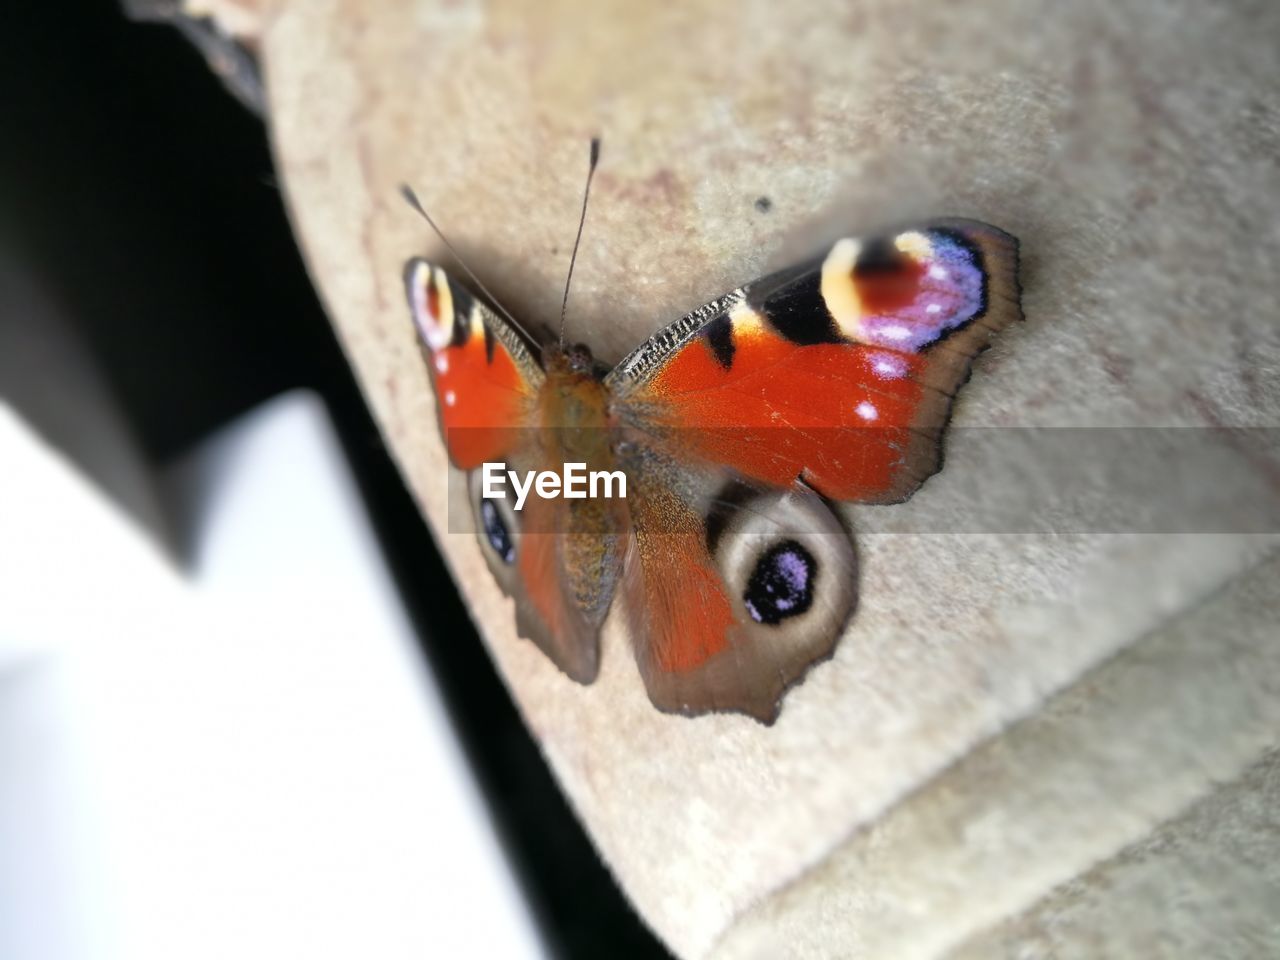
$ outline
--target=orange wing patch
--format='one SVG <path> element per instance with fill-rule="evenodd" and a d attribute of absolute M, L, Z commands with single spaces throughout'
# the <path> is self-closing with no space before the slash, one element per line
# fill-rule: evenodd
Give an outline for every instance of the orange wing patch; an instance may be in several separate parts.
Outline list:
<path fill-rule="evenodd" d="M 914 377 L 922 365 L 922 357 L 863 345 L 826 343 L 799 347 L 751 319 L 736 330 L 733 364 L 726 370 L 705 343 L 693 343 L 679 353 L 652 382 L 651 390 L 666 401 L 667 425 L 678 429 L 678 441 L 706 460 L 729 465 L 758 481 L 784 488 L 801 476 L 825 497 L 847 501 L 874 501 L 891 494 L 906 454 L 925 388 Z"/>
<path fill-rule="evenodd" d="M 486 461 L 501 459 L 511 445 L 511 431 L 527 423 L 540 374 L 528 351 L 490 312 L 461 288 L 451 283 L 443 270 L 422 260 L 411 260 L 405 268 L 406 292 L 431 375 L 442 429 L 453 465 L 465 470 L 475 469 Z"/>
<path fill-rule="evenodd" d="M 719 573 L 715 570 L 706 550 L 704 536 L 700 532 L 687 534 L 660 533 L 636 536 L 641 563 L 650 574 L 644 578 L 642 607 L 647 625 L 646 654 L 652 656 L 654 668 L 664 673 L 686 673 L 700 667 L 728 647 L 727 632 L 734 622 L 734 616 Z"/>

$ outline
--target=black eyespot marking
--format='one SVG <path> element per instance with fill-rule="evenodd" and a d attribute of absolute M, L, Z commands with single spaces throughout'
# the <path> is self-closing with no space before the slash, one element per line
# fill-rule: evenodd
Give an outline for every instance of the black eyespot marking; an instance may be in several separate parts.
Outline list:
<path fill-rule="evenodd" d="M 480 503 L 480 512 L 486 538 L 497 555 L 508 565 L 514 562 L 515 556 L 514 545 L 509 531 L 498 509 L 490 499 L 482 499 Z"/>
<path fill-rule="evenodd" d="M 811 607 L 813 598 L 813 582 L 816 571 L 816 560 L 807 549 L 794 540 L 785 540 L 773 546 L 760 558 L 748 581 L 743 601 L 749 614 L 757 623 L 776 625 L 788 618 L 802 614 Z"/>
<path fill-rule="evenodd" d="M 493 362 L 496 344 L 495 336 L 487 323 L 483 327 L 484 344 L 486 356 L 486 362 L 491 365 Z"/>
<path fill-rule="evenodd" d="M 704 329 L 703 334 L 718 363 L 726 370 L 731 368 L 735 349 L 732 332 L 732 322 L 728 315 L 721 315 L 707 325 Z"/>
<path fill-rule="evenodd" d="M 760 196 L 755 201 L 754 205 L 756 210 L 761 213 L 768 213 L 772 208 L 772 200 L 767 196 Z"/>

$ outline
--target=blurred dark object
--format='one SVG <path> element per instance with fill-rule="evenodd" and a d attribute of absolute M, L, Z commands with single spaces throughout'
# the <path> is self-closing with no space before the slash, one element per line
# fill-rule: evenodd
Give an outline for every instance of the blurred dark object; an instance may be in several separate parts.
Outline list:
<path fill-rule="evenodd" d="M 123 0 L 123 10 L 133 20 L 167 23 L 178 30 L 203 54 L 210 69 L 239 100 L 247 108 L 260 117 L 266 114 L 266 100 L 260 70 L 254 53 L 242 43 L 225 35 L 211 19 L 190 17 L 183 12 L 181 0 Z"/>

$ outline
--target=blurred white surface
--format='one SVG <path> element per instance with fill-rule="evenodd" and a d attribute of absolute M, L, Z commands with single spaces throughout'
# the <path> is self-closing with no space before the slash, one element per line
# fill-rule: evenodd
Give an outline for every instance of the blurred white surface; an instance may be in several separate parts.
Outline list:
<path fill-rule="evenodd" d="M 0 404 L 0 823 L 0 958 L 21 960 L 267 957 L 535 957 L 544 952 L 413 640 L 321 403 L 307 394 L 291 394 L 261 408 L 207 444 L 183 473 L 203 490 L 197 563 L 184 577 L 92 487 Z"/>

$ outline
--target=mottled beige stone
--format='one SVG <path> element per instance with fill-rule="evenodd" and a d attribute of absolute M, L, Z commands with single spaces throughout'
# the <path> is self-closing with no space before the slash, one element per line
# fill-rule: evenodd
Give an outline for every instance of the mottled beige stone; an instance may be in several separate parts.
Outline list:
<path fill-rule="evenodd" d="M 939 957 L 970 940 L 958 954 L 974 958 L 1031 951 L 1038 956 L 1149 956 L 1159 948 L 1205 940 L 1237 945 L 1222 956 L 1274 956 L 1238 948 L 1245 943 L 1280 945 L 1280 872 L 1275 867 L 1276 822 L 1242 797 L 1233 811 L 1226 802 L 1205 801 L 1188 816 L 1183 812 L 1272 752 L 1280 722 L 1280 651 L 1274 609 L 1280 559 L 1273 559 L 1234 581 L 1193 611 L 1140 640 L 1029 717 L 974 750 L 847 841 L 840 849 L 769 901 L 747 913 L 715 952 L 717 958 L 830 955 L 829 944 L 839 942 L 848 956 Z M 1062 887 L 1078 877 L 1097 926 L 1076 919 L 1073 934 L 1054 936 L 1053 928 L 1070 913 Z M 1162 835 L 1198 854 L 1205 872 L 1172 872 L 1177 859 L 1159 850 Z M 1275 792 L 1275 783 L 1250 772 L 1240 788 Z M 1214 858 L 1196 832 L 1208 828 L 1221 844 Z M 1166 876 L 1142 868 L 1145 859 L 1165 860 Z M 1217 904 L 1206 922 L 1196 920 L 1199 909 Z M 1205 956 L 1186 948 L 1163 956 Z M 1204 815 L 1213 808 L 1230 823 Z M 1095 868 L 1119 851 L 1115 864 Z"/>
<path fill-rule="evenodd" d="M 1238 779 L 1223 784 L 1180 815 L 1106 861 L 1056 889 L 1030 909 L 982 933 L 954 952 L 956 960 L 1050 956 L 1066 960 L 1106 957 L 1272 957 L 1280 955 L 1280 863 L 1274 856 L 1280 845 L 1280 754 L 1273 750 Z"/>
<path fill-rule="evenodd" d="M 570 307 L 570 333 L 610 362 L 680 313 L 844 232 L 934 215 L 976 216 L 1022 238 L 1025 324 L 1003 333 L 960 398 L 957 425 L 1275 425 L 1279 424 L 1280 116 L 1274 75 L 1280 8 L 1273 3 L 923 2 L 566 3 L 279 0 L 263 7 L 260 38 L 281 177 L 302 248 L 379 420 L 443 548 L 503 675 L 600 850 L 645 918 L 681 956 L 936 956 L 968 944 L 969 955 L 1048 956 L 1037 913 L 1074 879 L 1088 891 L 1106 862 L 1196 818 L 1177 819 L 1276 749 L 1275 642 L 1275 538 L 1221 535 L 862 536 L 862 604 L 832 660 L 791 693 L 774 728 L 729 715 L 691 720 L 657 714 L 648 703 L 617 620 L 609 622 L 598 683 L 576 687 L 513 630 L 511 614 L 469 537 L 447 534 L 447 469 L 427 380 L 400 293 L 401 264 L 412 254 L 439 255 L 439 244 L 395 194 L 407 180 L 499 300 L 534 325 L 555 324 L 592 133 L 605 141 Z M 1001 472 L 960 449 L 917 497 L 924 504 Z M 1253 471 L 1274 494 L 1278 466 L 1246 445 L 1223 446 L 1223 471 Z M 1156 923 L 1162 880 L 1154 875 L 1115 889 L 1148 908 L 1135 925 Z M 876 529 L 881 513 L 849 510 L 854 529 Z M 1242 866 L 1223 883 L 1261 883 L 1259 872 Z M 1104 904 L 1112 930 L 1131 914 Z M 1276 832 L 1255 832 L 1276 860 Z"/>

